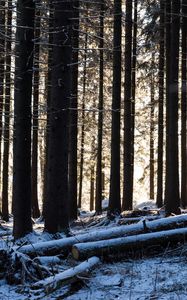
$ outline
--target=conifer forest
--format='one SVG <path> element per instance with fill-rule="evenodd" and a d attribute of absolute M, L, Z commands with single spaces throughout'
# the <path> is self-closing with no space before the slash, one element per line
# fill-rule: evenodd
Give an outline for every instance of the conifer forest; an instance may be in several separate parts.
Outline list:
<path fill-rule="evenodd" d="M 28 300 L 45 299 L 91 300 L 187 299 L 186 277 L 187 231 L 187 0 L 0 0 L 0 299 Z"/>

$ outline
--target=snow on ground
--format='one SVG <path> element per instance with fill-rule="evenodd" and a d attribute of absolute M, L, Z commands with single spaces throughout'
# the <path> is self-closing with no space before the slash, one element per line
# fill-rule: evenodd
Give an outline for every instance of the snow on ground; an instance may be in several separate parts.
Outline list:
<path fill-rule="evenodd" d="M 57 292 L 38 299 L 50 300 L 54 299 L 81 300 L 111 300 L 115 299 L 128 300 L 154 300 L 158 299 L 169 300 L 187 300 L 187 258 L 183 256 L 179 257 L 174 256 L 170 258 L 166 257 L 152 258 L 133 261 L 120 262 L 107 264 L 102 264 L 89 274 L 89 277 L 84 277 L 85 286 L 83 287 L 73 295 L 66 297 L 67 289 L 68 287 L 62 289 Z M 38 298 L 28 294 L 24 295 L 16 292 L 16 289 L 24 291 L 24 287 L 15 287 L 6 285 L 5 281 L 3 279 L 0 283 L 0 300 L 17 300 L 36 299 Z"/>
<path fill-rule="evenodd" d="M 165 253 L 159 256 L 133 260 L 127 260 L 110 263 L 101 263 L 92 271 L 81 278 L 84 283 L 82 286 L 74 286 L 72 293 L 70 295 L 70 286 L 66 286 L 55 292 L 47 296 L 45 295 L 36 296 L 29 290 L 29 286 L 11 286 L 7 284 L 4 279 L 0 280 L 0 300 L 34 300 L 38 299 L 49 300 L 59 300 L 63 299 L 72 300 L 111 300 L 115 299 L 126 300 L 187 300 L 187 250 L 183 251 L 180 247 L 178 251 L 170 251 L 166 249 Z M 52 236 L 45 234 L 41 234 L 42 226 L 40 223 L 35 225 L 36 232 L 28 236 L 27 239 L 31 242 L 46 240 L 50 240 Z M 78 226 L 74 232 L 75 234 L 79 232 L 84 232 L 83 226 Z M 99 229 L 92 227 L 88 228 L 84 230 L 92 232 Z M 64 267 L 67 268 L 67 263 Z"/>
<path fill-rule="evenodd" d="M 101 266 L 99 270 L 93 272 L 91 280 L 88 280 L 88 286 L 79 291 L 73 296 L 66 298 L 69 300 L 102 300 L 106 299 L 108 300 L 119 299 L 123 300 L 154 299 L 179 299 L 183 300 L 187 299 L 187 276 L 186 259 L 185 261 L 181 258 L 174 257 L 171 259 L 160 259 L 162 258 L 141 260 L 121 263 L 109 264 Z"/>

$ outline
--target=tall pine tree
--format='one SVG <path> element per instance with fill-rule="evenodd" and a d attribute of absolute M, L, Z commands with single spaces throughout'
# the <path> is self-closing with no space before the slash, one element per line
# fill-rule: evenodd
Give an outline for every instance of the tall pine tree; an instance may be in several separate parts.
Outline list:
<path fill-rule="evenodd" d="M 180 204 L 179 189 L 179 172 L 178 149 L 178 116 L 179 94 L 178 88 L 179 70 L 179 47 L 180 25 L 180 1 L 173 0 L 172 5 L 171 14 L 172 12 L 171 21 L 171 38 L 170 45 L 165 45 L 170 48 L 170 56 L 169 79 L 168 96 L 169 96 L 167 105 L 168 113 L 167 131 L 168 147 L 168 154 L 166 157 L 166 168 L 167 184 L 166 188 L 168 189 L 166 195 L 166 210 L 167 214 L 174 213 L 178 213 Z"/>
<path fill-rule="evenodd" d="M 32 85 L 33 52 L 34 48 L 34 27 L 35 5 L 34 0 L 18 0 L 17 5 L 17 21 L 16 44 L 15 76 L 14 108 L 14 112 L 15 116 L 14 121 L 14 134 L 13 157 L 13 204 L 14 224 L 13 233 L 15 238 L 19 238 L 32 231 L 31 214 L 31 107 Z"/>
<path fill-rule="evenodd" d="M 132 69 L 132 0 L 126 0 L 126 7 L 125 30 L 125 89 L 124 93 L 125 97 L 124 106 L 124 171 L 123 194 L 123 199 L 122 208 L 125 210 L 131 210 L 133 203 L 133 187 L 132 166 L 132 109 Z"/>
<path fill-rule="evenodd" d="M 68 209 L 68 156 L 69 134 L 69 112 L 71 92 L 71 72 L 72 50 L 71 40 L 72 12 L 72 1 L 64 0 L 66 1 L 55 1 L 54 6 L 53 41 L 52 67 L 51 78 L 51 94 L 49 114 L 49 140 L 47 165 L 47 196 L 45 206 L 45 230 L 51 233 L 54 233 L 58 231 L 67 231 L 69 226 Z"/>
<path fill-rule="evenodd" d="M 112 105 L 112 126 L 111 149 L 111 165 L 110 184 L 109 207 L 109 214 L 114 213 L 119 213 L 121 210 L 120 187 L 120 120 L 121 98 L 121 13 L 122 15 L 121 4 L 122 6 L 121 0 L 114 0 L 114 30 L 113 53 L 113 82 Z"/>

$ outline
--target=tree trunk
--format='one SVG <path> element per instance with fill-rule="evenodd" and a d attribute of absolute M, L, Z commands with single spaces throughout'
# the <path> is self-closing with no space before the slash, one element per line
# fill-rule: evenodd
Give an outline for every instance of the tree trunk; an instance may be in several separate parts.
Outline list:
<path fill-rule="evenodd" d="M 47 120 L 46 125 L 45 144 L 45 155 L 44 172 L 43 177 L 44 175 L 43 195 L 43 212 L 42 214 L 45 220 L 46 203 L 47 195 L 47 174 L 48 158 L 49 138 L 49 121 L 50 105 L 51 85 L 51 75 L 52 65 L 53 39 L 52 33 L 53 23 L 53 7 L 51 1 L 48 8 L 49 10 L 48 28 L 49 32 L 48 41 L 49 46 L 48 49 L 48 69 L 46 79 L 46 88 L 47 108 Z"/>
<path fill-rule="evenodd" d="M 3 220 L 8 221 L 9 221 L 9 200 L 8 202 L 9 196 L 9 147 L 10 143 L 9 136 L 10 127 L 9 129 L 10 123 L 10 115 L 11 81 L 11 36 L 12 32 L 11 28 L 12 28 L 11 24 L 12 20 L 12 1 L 8 2 L 7 12 L 7 16 L 6 37 L 6 67 L 5 80 L 6 84 L 5 89 L 5 95 L 4 116 L 4 124 L 5 122 L 4 131 L 4 143 L 3 164 L 3 174 L 2 172 L 3 178 L 2 199 L 2 216 Z"/>
<path fill-rule="evenodd" d="M 88 40 L 87 31 L 85 34 L 85 44 L 84 46 L 85 50 L 84 57 L 83 76 L 83 83 L 82 102 L 82 114 L 81 119 L 82 123 L 81 130 L 81 141 L 80 158 L 80 162 L 79 181 L 79 190 L 78 203 L 78 207 L 81 208 L 82 204 L 82 194 L 83 176 L 84 157 L 84 150 L 85 144 L 84 146 L 85 140 L 85 102 L 86 92 L 87 70 L 86 72 L 87 64 L 87 48 Z"/>
<path fill-rule="evenodd" d="M 74 1 L 74 15 L 75 21 L 73 35 L 73 52 L 72 61 L 73 65 L 72 80 L 72 93 L 71 100 L 70 121 L 70 134 L 69 157 L 69 212 L 70 220 L 77 220 L 77 150 L 78 118 L 78 61 L 79 35 L 79 1 Z"/>
<path fill-rule="evenodd" d="M 159 28 L 160 35 L 159 40 L 160 38 L 159 45 L 159 89 L 158 120 L 158 147 L 157 168 L 157 197 L 156 199 L 157 207 L 162 207 L 163 203 L 163 125 L 163 118 L 164 118 L 163 114 L 164 92 L 164 68 L 165 62 L 164 64 L 165 46 L 164 39 L 165 35 L 164 30 L 164 9 L 165 7 L 164 0 L 160 0 L 160 30 Z"/>
<path fill-rule="evenodd" d="M 13 206 L 14 222 L 13 233 L 15 239 L 19 238 L 32 231 L 31 214 L 31 108 L 32 86 L 33 51 L 34 47 L 33 41 L 34 37 L 34 27 L 35 3 L 31 0 L 26 1 L 22 0 L 18 0 L 17 5 L 17 29 L 16 38 L 17 42 L 16 47 L 15 74 L 14 114 L 15 116 L 14 123 L 14 134 L 13 157 Z"/>
<path fill-rule="evenodd" d="M 72 2 L 66 0 L 66 1 L 54 3 L 53 43 L 52 70 L 51 74 L 52 80 L 49 119 L 49 135 L 47 181 L 47 196 L 45 208 L 45 230 L 51 233 L 62 231 L 66 232 L 69 228 L 69 223 L 68 212 L 69 208 L 68 199 L 68 159 L 69 127 L 69 113 L 71 90 L 71 60 L 72 56 L 71 35 L 72 9 Z M 59 30 L 59 28 L 63 28 L 63 30 Z"/>
<path fill-rule="evenodd" d="M 97 214 L 100 214 L 102 211 L 102 156 L 103 136 L 103 95 L 104 65 L 103 57 L 104 37 L 104 5 L 105 5 L 103 0 L 101 0 L 100 11 L 100 36 L 99 34 L 100 40 L 99 45 L 100 53 L 99 74 L 99 101 L 98 108 L 99 112 L 98 121 L 98 132 L 97 141 L 98 139 L 97 146 L 97 160 L 96 179 L 96 190 L 95 209 Z"/>
<path fill-rule="evenodd" d="M 132 169 L 132 164 L 131 166 L 132 160 L 132 104 L 131 106 L 132 98 L 132 90 L 131 92 L 132 84 L 132 0 L 126 0 L 126 8 L 125 31 L 125 88 L 124 93 L 125 97 L 124 106 L 124 168 L 123 197 L 122 210 L 131 210 L 133 205 L 133 190 L 132 173 L 131 175 Z"/>
<path fill-rule="evenodd" d="M 181 204 L 183 208 L 187 208 L 187 149 L 186 128 L 186 124 L 187 120 L 186 113 L 187 107 L 186 103 L 187 99 L 187 79 L 186 75 L 187 71 L 187 5 L 186 1 L 183 1 L 182 4 L 182 65 L 182 81 L 181 102 Z"/>
<path fill-rule="evenodd" d="M 34 76 L 33 80 L 34 84 L 33 91 L 33 114 L 32 135 L 32 183 L 31 181 L 32 187 L 32 215 L 34 218 L 38 218 L 40 216 L 40 212 L 38 202 L 38 123 L 39 125 L 38 118 L 38 113 L 39 91 L 39 75 L 40 77 L 39 70 L 40 48 L 39 42 L 40 36 L 40 13 L 39 8 L 38 8 L 35 15 L 35 41 L 36 41 L 34 49 L 34 72 L 33 76 Z"/>
<path fill-rule="evenodd" d="M 5 67 L 5 37 L 4 39 L 5 33 L 5 1 L 1 1 L 0 20 L 1 31 L 2 35 L 0 35 L 0 173 L 1 175 L 1 166 L 2 154 L 1 150 L 2 138 L 2 134 L 3 122 L 2 118 L 3 114 L 4 92 L 4 85 Z M 1 184 L 2 179 L 0 175 L 0 184 Z"/>
<path fill-rule="evenodd" d="M 90 185 L 90 211 L 93 211 L 94 209 L 94 193 L 95 179 L 94 181 L 95 174 L 94 169 L 94 165 L 91 166 L 91 170 Z"/>
<path fill-rule="evenodd" d="M 165 3 L 165 45 L 166 65 L 166 163 L 165 182 L 165 186 L 164 203 L 166 203 L 166 200 L 168 196 L 169 186 L 168 181 L 169 175 L 168 177 L 169 169 L 169 163 L 168 165 L 169 159 L 168 160 L 169 155 L 169 145 L 168 141 L 169 141 L 168 137 L 169 133 L 169 89 L 169 84 L 170 78 L 169 80 L 170 60 L 170 53 L 171 33 L 171 1 L 169 0 Z"/>
<path fill-rule="evenodd" d="M 154 78 L 154 74 L 151 74 L 151 84 L 150 88 L 151 90 L 150 94 L 151 94 L 150 110 L 150 199 L 153 200 L 154 200 L 154 112 L 155 98 L 154 100 L 155 95 Z M 155 70 L 154 69 L 154 60 L 153 58 L 152 65 L 152 70 Z M 155 71 L 151 71 L 153 72 Z"/>
<path fill-rule="evenodd" d="M 133 190 L 134 176 L 134 143 L 135 139 L 134 135 L 135 129 L 135 114 L 136 88 L 136 74 L 137 54 L 137 3 L 138 5 L 137 0 L 134 0 L 134 11 L 133 30 L 133 44 L 132 55 L 133 53 L 132 60 L 132 91 L 131 110 L 131 128 L 132 126 L 131 133 L 131 176 L 132 188 Z"/>
<path fill-rule="evenodd" d="M 168 92 L 169 97 L 168 102 L 168 148 L 168 155 L 166 163 L 168 170 L 166 176 L 168 176 L 167 180 L 168 186 L 168 191 L 166 201 L 166 210 L 167 214 L 174 213 L 178 213 L 180 204 L 179 191 L 179 172 L 178 149 L 178 106 L 179 100 L 178 85 L 179 63 L 179 47 L 180 25 L 180 1 L 173 0 L 172 5 L 171 36 L 170 51 L 170 58 L 169 81 L 169 88 Z"/>
<path fill-rule="evenodd" d="M 122 14 L 121 7 L 121 0 L 114 0 L 114 33 L 113 56 L 113 82 L 112 105 L 112 125 L 111 148 L 111 162 L 110 185 L 109 208 L 108 213 L 120 213 L 121 209 L 120 188 L 120 120 L 121 98 L 121 12 Z"/>

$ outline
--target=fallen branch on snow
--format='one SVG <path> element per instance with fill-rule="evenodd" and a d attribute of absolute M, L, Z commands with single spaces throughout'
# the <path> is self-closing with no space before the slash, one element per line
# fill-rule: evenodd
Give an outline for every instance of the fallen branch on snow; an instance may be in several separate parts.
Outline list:
<path fill-rule="evenodd" d="M 43 290 L 48 296 L 48 294 L 65 285 L 76 281 L 78 278 L 77 276 L 82 274 L 86 272 L 91 269 L 101 261 L 98 257 L 92 257 L 85 261 L 74 267 L 53 276 L 48 277 L 33 284 L 31 287 L 32 290 L 37 290 L 34 294 L 41 293 Z"/>

